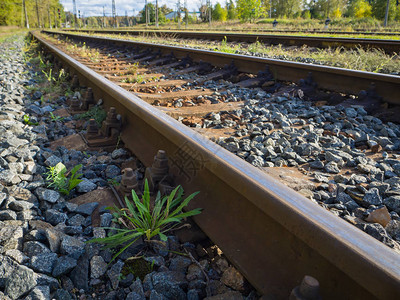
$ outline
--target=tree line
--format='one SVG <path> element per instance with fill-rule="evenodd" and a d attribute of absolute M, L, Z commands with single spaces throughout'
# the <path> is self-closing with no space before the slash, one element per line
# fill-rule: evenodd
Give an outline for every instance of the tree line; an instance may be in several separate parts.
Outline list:
<path fill-rule="evenodd" d="M 349 17 L 354 18 L 374 18 L 378 20 L 384 20 L 387 3 L 389 3 L 389 10 L 388 19 L 400 21 L 400 0 L 228 0 L 222 5 L 218 2 L 212 7 L 208 7 L 203 0 L 198 7 L 199 14 L 189 13 L 184 6 L 175 12 L 173 21 L 181 20 L 191 22 L 204 22 L 209 21 L 209 15 L 215 21 L 240 20 L 244 22 L 252 22 L 261 18 L 289 18 L 316 19 Z M 100 16 L 87 18 L 75 18 L 71 12 L 65 12 L 59 0 L 0 0 L 0 25 L 13 25 L 26 26 L 26 20 L 31 27 L 57 27 L 64 23 L 73 24 L 77 20 L 78 25 L 86 25 L 95 27 L 102 26 L 114 26 L 115 22 L 112 18 Z M 137 23 L 146 23 L 145 6 L 137 17 L 128 17 L 120 16 L 116 17 L 117 26 L 131 26 Z M 158 7 L 158 20 L 160 24 L 169 22 L 165 16 L 174 11 L 166 5 Z M 151 23 L 155 22 L 156 9 L 154 3 L 147 3 L 148 16 L 147 21 Z"/>

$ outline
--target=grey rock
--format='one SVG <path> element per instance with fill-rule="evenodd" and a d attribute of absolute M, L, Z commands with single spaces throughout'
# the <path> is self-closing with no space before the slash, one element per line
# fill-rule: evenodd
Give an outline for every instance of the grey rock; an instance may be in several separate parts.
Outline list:
<path fill-rule="evenodd" d="M 56 253 L 44 253 L 36 256 L 32 256 L 31 261 L 31 265 L 33 269 L 34 270 L 41 273 L 51 274 L 55 263 L 58 257 Z"/>
<path fill-rule="evenodd" d="M 117 289 L 119 284 L 120 279 L 119 275 L 121 272 L 122 268 L 124 264 L 121 260 L 118 260 L 107 272 L 107 276 L 109 277 L 113 289 Z"/>
<path fill-rule="evenodd" d="M 125 157 L 129 155 L 127 151 L 125 149 L 121 148 L 114 150 L 111 155 L 112 159 L 117 159 L 123 157 Z"/>
<path fill-rule="evenodd" d="M 398 213 L 400 213 L 400 195 L 394 195 L 396 196 L 391 196 L 385 199 L 384 199 L 383 203 L 389 210 L 390 211 L 394 211 Z"/>
<path fill-rule="evenodd" d="M 170 299 L 179 299 L 186 300 L 186 295 L 182 288 L 187 287 L 187 282 L 183 273 L 180 272 L 168 271 L 163 272 L 153 273 L 152 278 L 152 282 L 155 290 L 159 293 Z"/>
<path fill-rule="evenodd" d="M 91 191 L 97 188 L 97 185 L 85 178 L 84 178 L 82 182 L 81 182 L 76 186 L 76 190 L 81 193 L 86 193 Z"/>
<path fill-rule="evenodd" d="M 12 258 L 12 259 L 20 264 L 24 264 L 25 263 L 30 259 L 20 251 L 16 249 L 11 249 L 6 251 L 5 250 L 5 255 L 6 255 Z"/>
<path fill-rule="evenodd" d="M 50 290 L 53 291 L 58 288 L 59 288 L 59 282 L 54 278 L 50 276 L 43 274 L 37 273 L 37 285 L 50 287 Z"/>
<path fill-rule="evenodd" d="M 39 242 L 35 241 L 29 241 L 24 243 L 23 251 L 26 256 L 31 257 L 43 254 L 50 253 L 51 253 L 50 249 L 48 248 L 43 244 Z"/>
<path fill-rule="evenodd" d="M 57 289 L 53 296 L 54 299 L 57 300 L 71 300 L 73 299 L 70 294 L 66 290 L 62 289 Z"/>
<path fill-rule="evenodd" d="M 138 295 L 142 297 L 145 297 L 143 286 L 141 281 L 138 277 L 130 286 L 130 290 Z"/>
<path fill-rule="evenodd" d="M 99 278 L 104 275 L 107 270 L 108 265 L 107 264 L 101 256 L 93 256 L 93 257 L 90 261 L 91 278 Z"/>
<path fill-rule="evenodd" d="M 55 277 L 59 277 L 62 275 L 63 275 L 67 274 L 77 266 L 77 260 L 71 257 L 67 256 L 62 256 L 58 258 L 55 264 L 53 269 L 52 274 Z"/>
<path fill-rule="evenodd" d="M 116 177 L 122 174 L 120 168 L 114 165 L 108 165 L 105 171 L 106 177 L 111 179 Z"/>
<path fill-rule="evenodd" d="M 326 164 L 324 168 L 328 173 L 332 173 L 336 174 L 340 172 L 340 168 L 339 170 L 337 163 L 333 161 L 330 161 L 330 162 Z"/>
<path fill-rule="evenodd" d="M 19 265 L 9 257 L 7 256 L 0 255 L 0 289 L 3 290 L 4 290 L 6 279 L 8 279 L 14 271 Z"/>
<path fill-rule="evenodd" d="M 198 293 L 196 289 L 192 289 L 188 291 L 187 296 L 187 300 L 199 300 L 200 298 Z"/>
<path fill-rule="evenodd" d="M 16 220 L 17 218 L 17 214 L 12 210 L 4 210 L 0 211 L 0 221 L 11 220 Z"/>
<path fill-rule="evenodd" d="M 47 286 L 36 286 L 29 294 L 25 299 L 28 300 L 49 300 L 50 298 L 50 288 Z"/>
<path fill-rule="evenodd" d="M 112 224 L 111 223 L 113 217 L 111 213 L 105 213 L 100 216 L 100 227 L 108 227 Z"/>
<path fill-rule="evenodd" d="M 75 211 L 77 213 L 87 215 L 91 215 L 95 209 L 96 209 L 99 204 L 98 202 L 92 202 L 90 203 L 86 203 L 79 205 Z"/>
<path fill-rule="evenodd" d="M 18 176 L 18 174 L 10 170 L 5 170 L 0 172 L 0 183 L 2 183 L 8 185 L 17 184 L 21 182 L 21 180 Z"/>
<path fill-rule="evenodd" d="M 376 206 L 382 204 L 382 199 L 380 195 L 379 194 L 379 190 L 376 188 L 372 188 L 368 191 L 367 191 L 363 199 L 362 204 L 363 206 L 367 208 L 371 205 L 375 205 Z"/>
<path fill-rule="evenodd" d="M 72 281 L 75 287 L 79 289 L 88 290 L 89 286 L 88 287 L 89 277 L 89 261 L 88 257 L 85 256 L 87 255 L 83 255 L 78 261 L 77 265 L 71 272 L 69 276 L 69 277 Z"/>
<path fill-rule="evenodd" d="M 8 206 L 9 206 L 9 208 L 15 211 L 20 211 L 29 210 L 34 207 L 34 204 L 30 202 L 24 201 L 20 201 L 14 200 L 16 201 L 11 201 Z"/>
<path fill-rule="evenodd" d="M 400 221 L 398 220 L 391 220 L 386 226 L 385 228 L 388 234 L 389 233 L 392 237 L 396 237 L 400 238 Z"/>
<path fill-rule="evenodd" d="M 85 217 L 79 214 L 77 214 L 73 216 L 67 220 L 67 224 L 71 226 L 79 226 L 83 224 L 85 220 Z"/>
<path fill-rule="evenodd" d="M 149 300 L 166 300 L 166 299 L 163 295 L 159 293 L 155 290 L 152 290 L 150 294 Z"/>
<path fill-rule="evenodd" d="M 60 223 L 65 223 L 65 222 L 68 218 L 67 214 L 60 212 L 54 209 L 48 209 L 47 211 L 46 209 L 45 215 L 46 221 L 53 225 L 56 225 Z"/>
<path fill-rule="evenodd" d="M 66 235 L 62 239 L 60 247 L 60 253 L 63 254 L 68 255 L 74 259 L 78 259 L 85 251 L 84 246 L 85 246 L 84 242 L 80 240 L 77 238 Z"/>
<path fill-rule="evenodd" d="M 23 236 L 23 230 L 24 229 L 19 226 L 8 226 L 2 225 L 2 227 L 0 227 L 0 246 L 1 252 L 9 250 L 17 249 L 21 249 Z"/>
<path fill-rule="evenodd" d="M 56 191 L 40 187 L 36 189 L 35 192 L 39 199 L 42 200 L 46 201 L 50 203 L 56 203 L 60 198 L 60 194 Z"/>
<path fill-rule="evenodd" d="M 45 229 L 45 237 L 47 242 L 48 242 L 50 250 L 55 253 L 59 251 L 61 240 L 64 234 L 58 230 L 52 228 L 49 228 Z"/>
<path fill-rule="evenodd" d="M 44 163 L 47 167 L 53 167 L 57 165 L 58 163 L 62 163 L 62 159 L 57 156 L 53 155 L 52 155 L 46 159 Z"/>
<path fill-rule="evenodd" d="M 125 300 L 143 300 L 147 299 L 145 297 L 140 295 L 135 292 L 131 292 L 126 296 Z"/>
<path fill-rule="evenodd" d="M 186 273 L 186 271 L 189 265 L 192 263 L 190 259 L 182 256 L 176 256 L 176 257 L 172 259 L 170 263 L 169 270 L 174 271 L 176 271 Z"/>
<path fill-rule="evenodd" d="M 12 299 L 16 299 L 22 296 L 30 291 L 30 290 L 37 285 L 37 278 L 35 272 L 25 266 L 18 265 L 11 274 L 10 277 L 6 279 L 5 286 L 5 294 Z"/>

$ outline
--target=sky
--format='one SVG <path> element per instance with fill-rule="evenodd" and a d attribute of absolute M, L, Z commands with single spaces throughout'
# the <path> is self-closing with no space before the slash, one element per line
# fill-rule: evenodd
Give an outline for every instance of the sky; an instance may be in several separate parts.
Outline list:
<path fill-rule="evenodd" d="M 88 16 L 103 15 L 103 5 L 105 10 L 106 15 L 111 15 L 112 9 L 112 0 L 76 0 L 77 11 L 80 9 L 81 15 Z M 142 10 L 145 4 L 145 0 L 115 0 L 116 7 L 116 11 L 117 15 L 121 15 L 125 16 L 125 12 L 127 11 L 129 16 L 136 15 Z M 187 0 L 187 4 L 190 11 L 198 11 L 201 2 L 206 3 L 206 0 Z M 177 0 L 158 0 L 159 6 L 166 5 L 171 8 L 176 8 Z M 66 11 L 73 12 L 73 0 L 60 0 L 61 3 Z M 212 5 L 218 2 L 222 3 L 226 2 L 223 0 L 211 0 Z M 155 6 L 155 0 L 148 0 L 149 3 L 153 3 Z M 181 0 L 181 5 L 183 5 L 185 0 Z"/>

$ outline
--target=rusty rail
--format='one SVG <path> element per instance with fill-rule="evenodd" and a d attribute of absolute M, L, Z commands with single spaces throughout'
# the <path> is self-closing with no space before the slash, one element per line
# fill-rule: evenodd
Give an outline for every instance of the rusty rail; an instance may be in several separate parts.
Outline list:
<path fill-rule="evenodd" d="M 220 41 L 226 38 L 227 42 L 240 42 L 253 43 L 257 41 L 263 43 L 275 45 L 281 44 L 287 46 L 301 46 L 306 45 L 310 47 L 324 48 L 333 47 L 355 48 L 360 47 L 364 49 L 375 48 L 381 49 L 388 53 L 399 53 L 400 49 L 400 39 L 396 40 L 386 39 L 371 39 L 340 37 L 301 36 L 255 33 L 240 33 L 218 32 L 175 31 L 159 30 L 77 30 L 81 32 L 94 33 L 123 34 L 128 35 L 139 35 L 172 36 L 176 38 L 197 39 Z"/>
<path fill-rule="evenodd" d="M 179 29 L 167 28 L 138 29 L 94 29 L 96 28 L 88 29 L 72 29 L 64 28 L 61 30 L 68 31 L 91 31 L 100 30 L 105 32 L 114 31 L 120 33 L 128 31 L 157 31 L 155 32 L 163 31 L 167 31 L 172 32 L 177 31 L 192 32 L 207 32 L 211 33 L 218 32 L 228 32 L 259 33 L 267 33 L 282 34 L 286 33 L 321 34 L 329 34 L 352 35 L 358 35 L 395 36 L 399 36 L 400 32 L 395 30 L 389 30 L 381 29 L 381 32 L 377 29 L 354 29 L 354 31 L 341 31 L 334 28 L 326 30 L 314 29 L 301 29 L 297 30 L 293 29 L 284 29 L 286 28 L 278 29 L 257 28 L 251 29 L 223 29 L 215 28 L 209 29 L 199 28 L 201 29 L 192 28 L 188 29 L 184 28 Z"/>
<path fill-rule="evenodd" d="M 383 97 L 384 101 L 395 104 L 400 104 L 400 76 L 396 76 L 383 74 L 316 65 L 263 58 L 204 50 L 140 42 L 136 42 L 127 40 L 115 39 L 63 33 L 58 33 L 69 38 L 80 41 L 91 41 L 104 43 L 112 45 L 121 45 L 130 47 L 134 46 L 149 49 L 153 51 L 160 51 L 165 55 L 169 55 L 172 51 L 177 58 L 183 58 L 189 56 L 194 61 L 205 61 L 220 67 L 231 64 L 233 61 L 239 72 L 251 73 L 256 74 L 260 71 L 264 71 L 268 67 L 276 80 L 284 81 L 297 82 L 301 79 L 307 78 L 308 74 L 312 73 L 313 79 L 319 88 L 343 93 L 356 95 L 363 90 L 369 90 L 373 85 L 376 92 L 379 96 Z M 56 32 L 50 31 L 43 32 L 54 34 Z"/>
<path fill-rule="evenodd" d="M 201 160 L 203 164 L 189 180 L 181 170 L 172 168 L 174 174 L 187 192 L 201 191 L 199 197 L 191 202 L 191 207 L 202 207 L 205 211 L 194 219 L 203 230 L 224 252 L 230 260 L 266 299 L 287 299 L 292 288 L 297 285 L 306 274 L 317 278 L 321 284 L 321 292 L 324 299 L 369 299 L 373 298 L 390 299 L 400 298 L 400 256 L 391 249 L 355 227 L 340 219 L 294 191 L 266 175 L 261 171 L 173 119 L 100 75 L 67 55 L 40 37 L 37 33 L 32 33 L 42 46 L 78 76 L 81 83 L 92 88 L 95 98 L 102 97 L 107 107 L 114 106 L 122 116 L 124 124 L 122 134 L 122 139 L 126 146 L 146 165 L 150 165 L 157 150 L 164 149 L 171 158 L 184 149 L 191 149 L 188 153 L 193 162 Z"/>

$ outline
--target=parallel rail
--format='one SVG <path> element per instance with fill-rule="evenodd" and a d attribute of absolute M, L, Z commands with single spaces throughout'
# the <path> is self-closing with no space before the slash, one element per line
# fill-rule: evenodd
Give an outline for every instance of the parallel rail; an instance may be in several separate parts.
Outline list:
<path fill-rule="evenodd" d="M 147 35 L 168 36 L 172 36 L 176 38 L 197 39 L 220 41 L 222 41 L 225 37 L 228 42 L 240 42 L 253 43 L 257 41 L 263 43 L 275 45 L 281 44 L 287 46 L 301 46 L 306 45 L 312 47 L 324 48 L 333 47 L 340 47 L 351 48 L 360 47 L 365 49 L 372 48 L 376 48 L 381 49 L 388 53 L 400 53 L 400 34 L 398 40 L 372 39 L 329 37 L 303 36 L 251 33 L 206 32 L 184 31 L 142 30 L 78 30 L 82 32 L 95 33 L 124 34 L 129 35 Z"/>
<path fill-rule="evenodd" d="M 50 52 L 68 68 L 70 73 L 78 75 L 81 83 L 92 88 L 96 98 L 102 97 L 107 107 L 114 106 L 122 116 L 124 124 L 122 139 L 127 147 L 146 165 L 150 165 L 157 150 L 164 149 L 171 156 L 184 148 L 192 150 L 188 153 L 194 161 L 201 159 L 204 164 L 189 181 L 180 170 L 172 168 L 177 181 L 181 182 L 186 192 L 201 191 L 198 198 L 192 201 L 191 207 L 204 207 L 203 213 L 195 218 L 196 222 L 266 299 L 287 299 L 292 288 L 297 285 L 306 274 L 316 277 L 321 282 L 321 291 L 323 299 L 400 299 L 400 256 L 391 249 L 353 226 L 335 216 L 294 191 L 273 179 L 254 167 L 148 104 L 67 55 L 35 33 L 32 33 L 46 51 Z M 110 43 L 119 43 L 113 39 Z"/>
<path fill-rule="evenodd" d="M 232 29 L 210 28 L 189 28 L 191 29 L 183 28 L 178 29 L 170 28 L 153 28 L 149 30 L 158 31 L 186 31 L 217 32 L 239 32 L 250 33 L 248 32 L 257 33 L 273 33 L 277 34 L 294 33 L 327 34 L 350 35 L 369 35 L 400 36 L 400 31 L 392 30 L 365 29 L 354 29 L 354 31 L 341 31 L 334 28 L 326 30 L 314 29 L 283 29 L 278 28 L 274 29 L 260 28 L 238 29 Z M 101 29 L 107 31 L 126 31 L 130 30 L 137 31 L 149 31 L 146 29 L 126 29 L 123 28 L 119 29 Z M 69 31 L 75 31 L 77 30 L 82 31 L 82 29 L 70 29 L 65 28 L 62 30 Z M 100 30 L 98 29 L 92 28 L 86 30 Z"/>
<path fill-rule="evenodd" d="M 204 50 L 187 48 L 165 45 L 160 45 L 142 42 L 90 36 L 65 33 L 57 33 L 72 39 L 79 41 L 90 41 L 132 47 L 139 47 L 161 52 L 166 55 L 172 53 L 178 58 L 182 58 L 188 56 L 194 61 L 206 61 L 216 66 L 221 67 L 228 65 L 233 61 L 239 72 L 251 73 L 256 74 L 260 71 L 264 71 L 268 67 L 276 80 L 285 81 L 296 82 L 307 77 L 310 71 L 315 82 L 319 88 L 349 94 L 357 95 L 362 90 L 369 90 L 373 84 L 377 93 L 387 102 L 400 105 L 400 76 L 358 71 L 332 67 L 323 66 L 301 63 L 255 57 Z M 52 34 L 56 32 L 50 31 L 43 31 Z"/>

